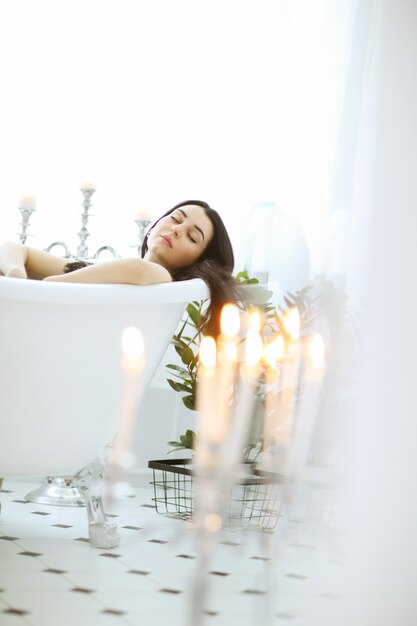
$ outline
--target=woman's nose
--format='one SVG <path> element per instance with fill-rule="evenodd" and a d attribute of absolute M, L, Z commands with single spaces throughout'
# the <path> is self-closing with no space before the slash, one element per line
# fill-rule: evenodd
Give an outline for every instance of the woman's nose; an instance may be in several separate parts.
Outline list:
<path fill-rule="evenodd" d="M 179 225 L 175 224 L 171 227 L 171 231 L 177 238 L 179 235 L 178 226 Z"/>

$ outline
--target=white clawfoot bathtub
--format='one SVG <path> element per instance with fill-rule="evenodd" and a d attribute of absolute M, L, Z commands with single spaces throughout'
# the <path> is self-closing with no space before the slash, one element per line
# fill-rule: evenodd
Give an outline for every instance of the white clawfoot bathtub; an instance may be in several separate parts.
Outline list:
<path fill-rule="evenodd" d="M 104 477 L 104 469 L 94 461 L 103 457 L 105 449 L 115 437 L 124 379 L 121 364 L 120 336 L 124 328 L 131 325 L 139 327 L 144 335 L 146 364 L 142 378 L 142 390 L 146 389 L 167 348 L 188 302 L 209 297 L 206 285 L 199 279 L 150 286 L 69 284 L 23 280 L 0 277 L 0 477 L 75 475 L 85 468 L 80 474 L 80 485 L 86 499 L 91 543 L 99 547 L 114 547 L 118 542 L 117 528 L 107 523 L 102 509 L 98 479 Z"/>

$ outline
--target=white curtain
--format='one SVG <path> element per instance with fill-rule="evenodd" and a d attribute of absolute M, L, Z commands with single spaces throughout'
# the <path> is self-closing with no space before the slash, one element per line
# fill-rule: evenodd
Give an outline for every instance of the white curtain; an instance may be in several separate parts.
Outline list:
<path fill-rule="evenodd" d="M 269 106 L 262 129 L 259 156 L 254 178 L 254 203 L 251 208 L 243 262 L 252 273 L 261 277 L 267 276 L 278 301 L 285 291 L 302 288 L 321 273 L 343 282 L 347 266 L 346 249 L 352 212 L 353 174 L 357 157 L 358 123 L 362 97 L 363 76 L 369 31 L 369 3 L 297 0 L 292 2 L 280 2 L 275 4 L 274 69 L 271 81 Z"/>
<path fill-rule="evenodd" d="M 275 132 L 275 206 L 268 205 L 270 225 L 285 214 L 295 220 L 304 237 L 304 245 L 298 244 L 298 255 L 293 248 L 292 253 L 299 261 L 308 249 L 309 266 L 303 277 L 297 276 L 298 285 L 322 272 L 347 289 L 350 310 L 357 315 L 360 354 L 355 366 L 355 398 L 348 429 L 338 434 L 343 464 L 334 466 L 347 482 L 347 497 L 338 552 L 345 564 L 339 568 L 341 599 L 325 612 L 322 604 L 300 593 L 298 608 L 310 625 L 343 623 L 358 626 L 386 626 L 417 623 L 417 605 L 414 586 L 417 575 L 417 420 L 417 386 L 415 382 L 417 337 L 416 239 L 417 227 L 417 3 L 413 0 L 370 0 L 356 3 L 340 2 L 290 3 L 286 17 L 282 47 L 285 53 L 278 62 Z M 274 228 L 264 239 L 270 251 L 269 261 L 259 250 L 258 262 L 267 264 L 271 277 L 288 286 L 295 277 L 277 265 L 288 230 Z M 318 551 L 315 562 L 318 584 L 336 576 L 334 566 Z M 259 214 L 267 210 L 260 203 Z"/>
<path fill-rule="evenodd" d="M 358 375 L 362 383 L 357 409 L 357 436 L 351 455 L 353 478 L 349 514 L 353 540 L 350 546 L 352 558 L 349 601 L 351 622 L 361 626 L 388 626 L 394 623 L 413 624 L 417 622 L 417 605 L 414 586 L 417 575 L 417 468 L 416 443 L 417 437 L 415 372 L 417 301 L 416 277 L 417 259 L 415 240 L 417 229 L 417 4 L 412 0 L 381 0 L 372 4 L 372 25 L 367 60 L 366 95 L 360 123 L 361 155 L 356 181 L 354 233 L 348 287 L 363 311 L 363 356 L 358 366 Z"/>

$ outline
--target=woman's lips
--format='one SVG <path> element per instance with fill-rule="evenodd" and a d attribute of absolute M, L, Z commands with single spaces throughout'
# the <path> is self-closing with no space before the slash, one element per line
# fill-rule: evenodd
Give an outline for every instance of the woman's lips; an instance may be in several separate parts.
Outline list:
<path fill-rule="evenodd" d="M 169 237 L 167 236 L 161 235 L 161 236 L 166 242 L 171 248 L 172 246 L 171 241 Z"/>

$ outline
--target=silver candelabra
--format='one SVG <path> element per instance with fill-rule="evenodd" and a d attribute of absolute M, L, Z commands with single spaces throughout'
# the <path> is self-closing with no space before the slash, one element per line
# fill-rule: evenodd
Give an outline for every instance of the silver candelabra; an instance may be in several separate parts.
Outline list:
<path fill-rule="evenodd" d="M 90 234 L 88 230 L 88 220 L 91 215 L 89 211 L 92 204 L 91 198 L 96 189 L 87 184 L 84 188 L 83 185 L 80 189 L 83 195 L 83 202 L 82 200 L 83 211 L 81 214 L 81 228 L 78 234 L 80 239 L 76 255 L 72 255 L 69 247 L 64 241 L 56 241 L 52 243 L 45 248 L 45 252 L 51 252 L 52 249 L 56 247 L 62 247 L 65 252 L 64 258 L 72 258 L 74 257 L 80 260 L 98 259 L 102 252 L 108 252 L 115 258 L 121 258 L 112 246 L 106 245 L 100 246 L 93 256 L 89 256 L 88 247 L 86 241 Z"/>
<path fill-rule="evenodd" d="M 31 207 L 23 206 L 19 206 L 19 210 L 21 213 L 22 219 L 21 224 L 21 231 L 19 234 L 19 239 L 21 244 L 25 244 L 27 237 L 27 230 L 29 226 L 30 217 L 35 210 L 35 206 Z"/>
<path fill-rule="evenodd" d="M 90 234 L 88 228 L 88 221 L 91 216 L 89 212 L 92 205 L 91 199 L 93 194 L 96 190 L 90 184 L 86 184 L 80 188 L 83 195 L 81 219 L 81 227 L 78 234 L 80 241 L 78 246 L 76 255 L 73 255 L 70 248 L 66 242 L 61 240 L 54 241 L 43 249 L 47 252 L 51 252 L 54 248 L 62 248 L 64 253 L 63 258 L 76 258 L 80 260 L 97 260 L 103 252 L 108 252 L 115 258 L 120 258 L 120 256 L 112 246 L 106 245 L 100 246 L 93 255 L 89 255 L 87 240 Z M 21 198 L 21 203 L 19 209 L 22 215 L 21 228 L 19 235 L 20 244 L 25 244 L 28 235 L 27 232 L 31 215 L 35 210 L 35 198 L 29 196 Z M 135 248 L 140 256 L 141 248 L 147 231 L 152 222 L 147 213 L 143 213 L 143 218 L 138 216 L 135 221 L 139 230 L 137 241 L 128 247 Z"/>
<path fill-rule="evenodd" d="M 86 241 L 89 236 L 87 225 L 89 217 L 89 210 L 91 206 L 91 198 L 96 189 L 92 188 L 85 188 L 81 187 L 81 191 L 83 195 L 83 212 L 81 215 L 81 221 L 82 223 L 81 228 L 78 234 L 80 239 L 80 242 L 77 249 L 77 258 L 83 260 L 88 259 L 88 247 Z"/>
<path fill-rule="evenodd" d="M 138 238 L 138 242 L 129 247 L 136 248 L 140 257 L 141 250 L 146 233 L 148 229 L 152 222 L 150 219 L 136 219 L 135 222 L 137 224 L 139 231 Z"/>

